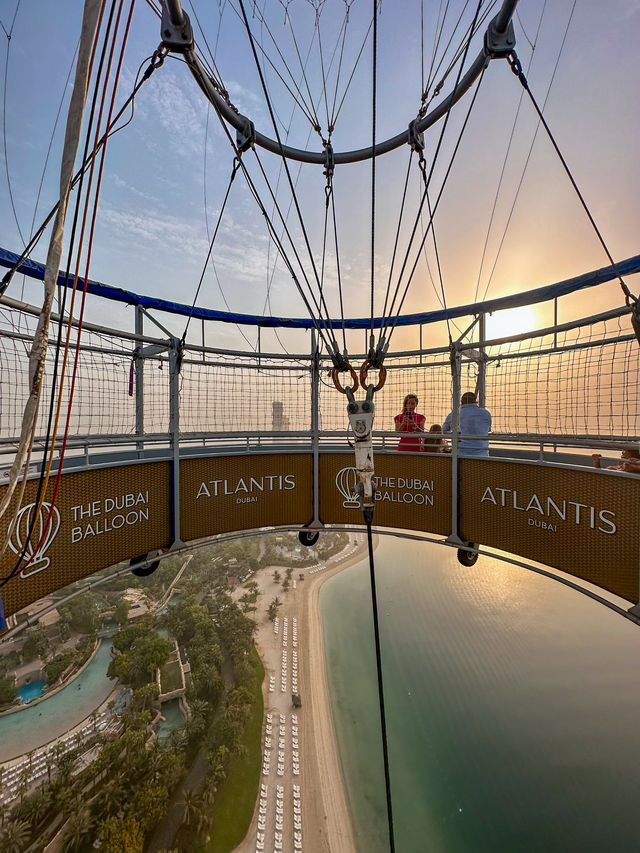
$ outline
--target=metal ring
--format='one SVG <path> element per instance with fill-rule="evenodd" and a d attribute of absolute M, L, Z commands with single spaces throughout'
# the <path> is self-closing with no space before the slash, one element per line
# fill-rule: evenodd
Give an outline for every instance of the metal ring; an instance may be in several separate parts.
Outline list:
<path fill-rule="evenodd" d="M 340 384 L 339 375 L 342 371 L 337 367 L 332 368 L 331 376 L 337 390 L 344 394 L 347 390 Z M 349 363 L 348 370 L 350 371 L 353 384 L 349 390 L 353 393 L 357 390 L 359 386 L 358 377 L 353 368 Z"/>
<path fill-rule="evenodd" d="M 368 390 L 368 386 L 366 382 L 368 375 L 368 371 L 371 366 L 369 359 L 366 359 L 362 365 L 360 371 L 360 384 L 365 391 Z M 386 381 L 387 372 L 385 367 L 382 364 L 379 369 L 379 376 L 377 385 L 373 389 L 374 393 L 380 390 L 384 385 Z"/>

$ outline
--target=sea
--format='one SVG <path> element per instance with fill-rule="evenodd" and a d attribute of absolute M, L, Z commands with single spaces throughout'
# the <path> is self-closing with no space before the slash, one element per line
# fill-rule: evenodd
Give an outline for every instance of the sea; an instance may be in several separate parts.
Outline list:
<path fill-rule="evenodd" d="M 375 557 L 396 853 L 478 853 L 502 851 L 553 853 L 640 850 L 640 627 L 556 581 L 494 559 L 481 557 L 474 567 L 461 567 L 452 548 L 381 536 Z M 382 853 L 389 850 L 368 561 L 346 569 L 323 584 L 320 598 L 330 696 L 342 766 L 359 853 Z"/>

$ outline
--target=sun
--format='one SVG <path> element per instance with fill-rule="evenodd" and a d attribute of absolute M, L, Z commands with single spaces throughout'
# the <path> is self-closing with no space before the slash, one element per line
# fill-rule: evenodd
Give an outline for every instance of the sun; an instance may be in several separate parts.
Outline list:
<path fill-rule="evenodd" d="M 496 339 L 515 335 L 534 330 L 538 324 L 535 310 L 527 305 L 495 312 L 491 315 L 487 315 L 486 322 L 486 339 Z"/>

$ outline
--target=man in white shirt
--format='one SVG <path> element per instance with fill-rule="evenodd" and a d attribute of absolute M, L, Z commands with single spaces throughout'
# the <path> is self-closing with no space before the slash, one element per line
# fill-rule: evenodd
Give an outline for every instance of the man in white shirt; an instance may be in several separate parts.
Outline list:
<path fill-rule="evenodd" d="M 461 397 L 460 420 L 460 433 L 468 435 L 486 435 L 491 431 L 492 419 L 490 412 L 477 404 L 476 394 L 472 392 L 466 392 Z M 461 455 L 468 456 L 489 456 L 488 441 L 481 439 L 462 439 L 459 446 Z M 442 427 L 442 433 L 451 431 L 452 412 L 446 418 Z"/>

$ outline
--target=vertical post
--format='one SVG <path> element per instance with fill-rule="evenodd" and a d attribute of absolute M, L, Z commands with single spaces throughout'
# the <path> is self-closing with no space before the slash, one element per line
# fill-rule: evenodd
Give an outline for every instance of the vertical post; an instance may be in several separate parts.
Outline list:
<path fill-rule="evenodd" d="M 320 374 L 320 363 L 315 330 L 311 329 L 311 422 L 313 465 L 313 525 L 320 524 L 319 513 L 319 396 Z"/>
<path fill-rule="evenodd" d="M 483 312 L 479 318 L 478 328 L 479 332 L 479 344 L 478 348 L 481 354 L 481 359 L 478 366 L 478 402 L 479 406 L 484 408 L 486 405 L 486 363 L 483 357 L 485 353 L 485 349 L 484 345 L 486 338 L 486 316 Z"/>
<path fill-rule="evenodd" d="M 141 439 L 144 434 L 144 359 L 139 352 L 134 362 L 135 378 L 135 432 L 139 439 L 136 443 L 136 447 L 139 456 L 144 449 L 144 441 Z M 135 334 L 141 338 L 144 332 L 144 315 L 142 307 L 136 304 L 135 311 Z M 137 342 L 137 349 L 142 350 L 143 346 L 142 339 Z"/>
<path fill-rule="evenodd" d="M 201 324 L 201 337 L 203 350 L 202 355 L 202 361 L 205 362 L 206 358 L 206 354 L 204 350 L 205 346 L 205 321 L 202 317 Z"/>
<path fill-rule="evenodd" d="M 420 360 L 420 364 L 422 364 L 423 360 L 423 353 L 422 355 L 423 347 L 423 325 L 421 322 L 419 325 L 419 338 Z"/>
<path fill-rule="evenodd" d="M 459 464 L 460 403 L 461 393 L 461 357 L 455 342 L 451 350 L 452 390 L 452 415 L 451 430 L 452 434 L 451 455 L 451 533 L 449 539 L 457 543 L 461 541 L 459 536 L 458 521 Z"/>
<path fill-rule="evenodd" d="M 181 355 L 180 351 L 181 341 L 173 336 L 170 340 L 169 359 L 169 431 L 171 446 L 171 512 L 172 546 L 182 545 L 180 523 L 180 490 L 179 449 L 179 387 L 181 360 Z"/>
<path fill-rule="evenodd" d="M 558 300 L 556 296 L 554 299 L 554 349 L 557 349 L 557 342 L 558 344 L 557 336 L 558 314 Z M 553 443 L 553 452 L 556 453 L 557 451 L 557 444 Z"/>

